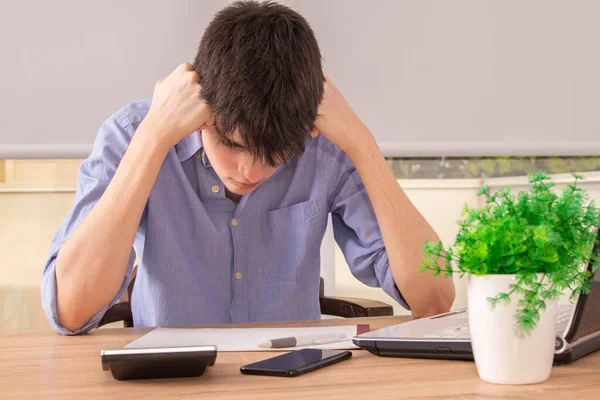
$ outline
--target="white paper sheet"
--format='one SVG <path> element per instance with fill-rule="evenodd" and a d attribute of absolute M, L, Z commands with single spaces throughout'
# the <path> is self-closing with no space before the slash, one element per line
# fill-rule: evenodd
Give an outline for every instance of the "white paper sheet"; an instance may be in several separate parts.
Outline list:
<path fill-rule="evenodd" d="M 147 334 L 125 346 L 127 348 L 144 348 L 215 345 L 218 351 L 286 351 L 307 348 L 330 349 L 351 349 L 356 348 L 351 339 L 356 335 L 357 325 L 351 326 L 316 327 L 288 328 L 231 328 L 219 329 L 209 328 L 199 329 L 177 328 L 156 328 Z M 330 334 L 335 333 L 345 335 L 346 339 L 336 342 L 318 345 L 291 347 L 279 349 L 271 349 L 258 347 L 258 345 L 272 339 L 294 336 L 320 334 Z"/>

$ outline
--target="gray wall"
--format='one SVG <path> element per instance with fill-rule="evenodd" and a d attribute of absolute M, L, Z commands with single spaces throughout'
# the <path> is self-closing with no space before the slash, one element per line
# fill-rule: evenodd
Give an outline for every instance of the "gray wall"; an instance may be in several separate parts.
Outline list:
<path fill-rule="evenodd" d="M 41 157 L 74 158 L 87 156 L 99 127 L 104 119 L 123 106 L 137 99 L 151 97 L 154 83 L 184 61 L 191 62 L 204 29 L 215 12 L 227 4 L 227 0 L 104 0 L 95 2 L 86 0 L 1 0 L 0 5 L 0 80 L 0 158 Z"/>
<path fill-rule="evenodd" d="M 600 51 L 600 2 L 592 0 L 508 0 L 500 1 L 472 0 L 288 0 L 283 2 L 301 11 L 314 27 L 325 57 L 325 69 L 375 135 L 385 154 L 399 156 L 480 155 L 567 155 L 600 153 L 600 117 Z M 227 1 L 105 0 L 101 2 L 58 0 L 50 2 L 5 0 L 0 3 L 0 44 L 2 51 L 0 99 L 0 157 L 85 157 L 102 120 L 125 103 L 151 95 L 153 83 L 182 61 L 191 61 L 206 23 Z"/>

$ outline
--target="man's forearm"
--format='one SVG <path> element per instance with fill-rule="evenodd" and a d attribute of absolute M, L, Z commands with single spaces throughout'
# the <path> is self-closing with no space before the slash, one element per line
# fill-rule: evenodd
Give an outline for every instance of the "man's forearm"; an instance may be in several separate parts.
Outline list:
<path fill-rule="evenodd" d="M 438 236 L 429 224 L 414 206 L 401 188 L 379 149 L 372 135 L 365 126 L 355 125 L 356 132 L 349 132 L 348 136 L 356 139 L 344 150 L 353 162 L 363 182 L 372 205 L 381 231 L 394 280 L 415 317 L 424 317 L 448 311 L 454 301 L 455 291 L 452 279 L 419 272 L 419 267 L 422 261 L 421 248 L 426 240 L 439 241 Z"/>
<path fill-rule="evenodd" d="M 104 193 L 93 208 L 60 249 L 56 260 L 57 300 L 57 310 L 60 324 L 72 331 L 80 328 L 115 296 L 123 280 L 137 230 L 144 208 L 168 149 L 151 140 L 153 135 L 144 133 L 153 128 L 143 122 L 134 136 L 113 178 Z"/>
<path fill-rule="evenodd" d="M 421 317 L 446 311 L 450 308 L 454 298 L 454 286 L 452 280 L 433 276 L 429 273 L 419 273 L 419 267 L 422 261 L 421 248 L 427 239 L 437 241 L 438 237 L 427 222 L 413 205 L 398 184 L 370 132 L 350 106 L 337 87 L 326 76 L 323 99 L 319 107 L 319 116 L 315 122 L 316 128 L 348 155 L 355 166 L 364 184 L 375 213 L 382 235 L 394 280 L 411 309 L 414 316 Z"/>

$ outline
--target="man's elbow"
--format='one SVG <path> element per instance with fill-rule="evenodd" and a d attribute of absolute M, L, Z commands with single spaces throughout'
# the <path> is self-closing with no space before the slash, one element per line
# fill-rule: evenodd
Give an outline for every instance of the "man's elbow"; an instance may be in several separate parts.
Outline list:
<path fill-rule="evenodd" d="M 71 320 L 67 319 L 66 320 L 62 319 L 59 319 L 59 322 L 62 327 L 69 331 L 70 332 L 66 335 L 81 333 L 85 333 L 83 332 L 77 332 L 80 330 L 84 327 L 85 323 L 81 323 L 81 322 L 75 319 Z"/>
<path fill-rule="evenodd" d="M 78 331 L 83 328 L 89 319 L 84 316 L 79 311 L 79 313 L 74 310 L 62 310 L 58 309 L 57 318 L 60 325 L 67 330 L 74 333 Z"/>
<path fill-rule="evenodd" d="M 455 288 L 452 280 L 448 280 L 449 284 L 445 284 L 444 286 L 437 288 L 432 288 L 431 293 L 413 305 L 411 305 L 411 313 L 414 318 L 424 318 L 448 312 L 451 308 L 455 298 Z"/>
<path fill-rule="evenodd" d="M 71 293 L 64 293 L 59 290 L 56 299 L 56 317 L 60 326 L 73 333 L 84 333 L 79 331 L 86 326 L 94 314 L 90 309 L 84 297 Z"/>

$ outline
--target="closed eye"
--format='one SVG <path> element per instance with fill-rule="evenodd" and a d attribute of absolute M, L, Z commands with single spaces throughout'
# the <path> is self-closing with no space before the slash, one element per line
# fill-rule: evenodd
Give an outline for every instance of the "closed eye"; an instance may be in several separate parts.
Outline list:
<path fill-rule="evenodd" d="M 224 135 L 222 133 L 219 128 L 217 124 L 214 124 L 213 127 L 216 132 L 218 135 L 220 143 L 224 146 L 231 149 L 243 150 L 247 149 L 242 145 L 231 140 Z"/>
<path fill-rule="evenodd" d="M 246 148 L 240 144 L 229 140 L 227 139 L 221 139 L 221 144 L 228 148 L 232 149 L 241 150 L 246 150 Z"/>

